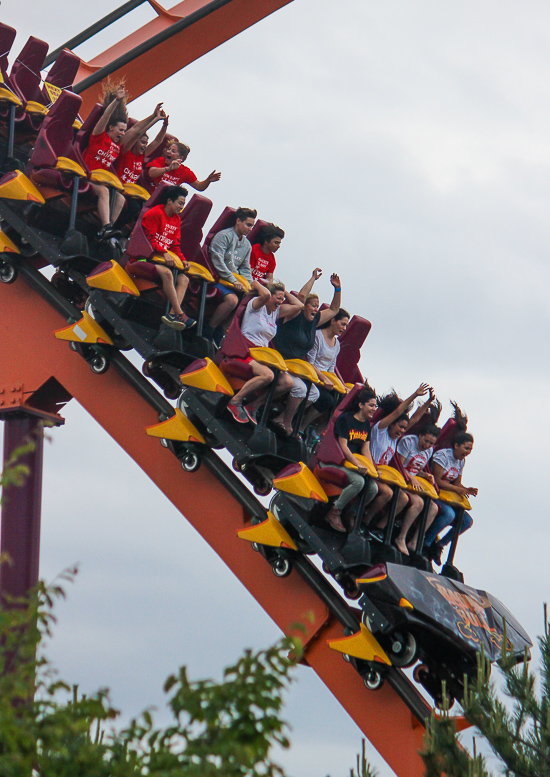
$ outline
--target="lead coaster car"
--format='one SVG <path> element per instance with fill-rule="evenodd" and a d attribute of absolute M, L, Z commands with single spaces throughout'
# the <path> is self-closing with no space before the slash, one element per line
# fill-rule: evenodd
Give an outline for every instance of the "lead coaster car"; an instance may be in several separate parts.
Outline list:
<path fill-rule="evenodd" d="M 410 667 L 420 659 L 421 663 L 415 667 L 413 676 L 434 699 L 436 705 L 443 706 L 442 681 L 446 682 L 449 703 L 462 696 L 464 688 L 464 674 L 471 678 L 476 678 L 478 657 L 482 651 L 487 660 L 493 663 L 501 660 L 504 648 L 507 656 L 518 663 L 530 658 L 531 639 L 516 619 L 498 599 L 487 592 L 439 575 L 392 563 L 376 565 L 356 581 L 362 595 L 359 601 L 363 622 L 373 633 L 387 652 L 393 666 Z"/>

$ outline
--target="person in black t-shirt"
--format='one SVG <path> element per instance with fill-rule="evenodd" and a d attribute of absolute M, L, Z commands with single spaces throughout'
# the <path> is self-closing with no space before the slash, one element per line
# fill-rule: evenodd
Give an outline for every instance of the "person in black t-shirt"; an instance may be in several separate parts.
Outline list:
<path fill-rule="evenodd" d="M 286 359 L 300 359 L 305 360 L 315 341 L 315 335 L 316 329 L 329 322 L 339 311 L 341 304 L 341 285 L 339 275 L 331 274 L 330 282 L 334 288 L 333 298 L 329 308 L 319 312 L 320 302 L 318 295 L 311 293 L 313 285 L 321 276 L 322 272 L 320 268 L 316 268 L 313 272 L 311 277 L 298 294 L 298 299 L 305 304 L 301 313 L 290 320 L 280 317 L 277 326 L 277 333 L 273 340 L 274 347 Z M 293 386 L 283 412 L 274 420 L 274 424 L 279 427 L 286 435 L 292 434 L 292 422 L 297 409 L 307 393 L 307 386 L 300 378 L 293 376 Z M 309 397 L 312 402 L 319 397 L 316 389 Z"/>
<path fill-rule="evenodd" d="M 344 413 L 338 418 L 334 426 L 334 434 L 347 461 L 356 466 L 357 470 L 348 469 L 344 465 L 335 467 L 345 473 L 348 483 L 330 509 L 326 518 L 331 527 L 337 531 L 346 531 L 341 519 L 342 510 L 365 486 L 366 490 L 365 504 L 369 503 L 377 497 L 378 491 L 378 486 L 375 481 L 369 478 L 365 481 L 367 471 L 360 461 L 356 459 L 354 454 L 360 454 L 372 461 L 369 448 L 370 434 L 370 421 L 376 410 L 377 405 L 375 392 L 369 388 L 364 388 L 357 394 L 355 409 Z M 336 465 L 320 463 L 320 467 Z"/>

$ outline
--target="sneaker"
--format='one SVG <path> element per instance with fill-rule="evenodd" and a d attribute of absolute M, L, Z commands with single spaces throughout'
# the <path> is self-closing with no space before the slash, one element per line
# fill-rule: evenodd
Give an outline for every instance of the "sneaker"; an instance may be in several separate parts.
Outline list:
<path fill-rule="evenodd" d="M 229 412 L 237 422 L 242 423 L 249 423 L 249 417 L 242 404 L 236 404 L 228 403 L 227 408 Z"/>
<path fill-rule="evenodd" d="M 190 329 L 197 324 L 195 320 L 183 314 L 180 315 L 169 313 L 162 316 L 161 319 L 168 327 L 178 330 Z"/>
<path fill-rule="evenodd" d="M 218 326 L 213 330 L 212 336 L 213 342 L 219 349 L 226 333 L 225 330 L 222 326 Z"/>
<path fill-rule="evenodd" d="M 119 236 L 121 235 L 121 231 L 114 228 L 113 224 L 106 224 L 98 231 L 97 236 L 97 240 L 106 240 L 112 237 Z"/>
<path fill-rule="evenodd" d="M 257 416 L 258 412 L 257 408 L 254 408 L 249 405 L 250 406 L 243 406 L 244 410 L 247 415 L 249 419 L 254 425 L 258 425 L 258 420 Z"/>
<path fill-rule="evenodd" d="M 429 549 L 428 548 L 429 553 L 428 557 L 432 562 L 438 566 L 441 566 L 442 560 L 442 556 L 444 549 L 443 545 L 438 542 L 433 542 Z"/>
<path fill-rule="evenodd" d="M 382 529 L 375 528 L 367 530 L 369 534 L 370 538 L 378 542 L 384 542 L 385 533 Z"/>
<path fill-rule="evenodd" d="M 212 341 L 213 337 L 214 331 L 210 324 L 204 321 L 203 326 L 203 337 L 207 339 Z"/>
<path fill-rule="evenodd" d="M 329 511 L 326 516 L 326 520 L 333 529 L 339 532 L 346 532 L 346 529 L 342 522 L 341 517 L 341 510 L 332 505 Z"/>

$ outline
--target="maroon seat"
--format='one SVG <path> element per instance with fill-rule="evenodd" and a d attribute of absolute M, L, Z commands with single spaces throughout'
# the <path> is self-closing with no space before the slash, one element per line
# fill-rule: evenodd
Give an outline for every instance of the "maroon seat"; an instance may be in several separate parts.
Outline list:
<path fill-rule="evenodd" d="M 75 143 L 81 154 L 83 156 L 87 147 L 93 130 L 103 113 L 103 105 L 96 103 L 86 118 L 80 129 L 77 133 Z"/>
<path fill-rule="evenodd" d="M 74 82 L 81 61 L 79 57 L 67 49 L 63 49 L 58 56 L 52 65 L 45 78 L 45 82 L 53 86 L 63 90 L 70 90 Z M 41 90 L 43 99 L 46 104 L 51 104 L 52 98 L 44 85 Z"/>
<path fill-rule="evenodd" d="M 337 360 L 337 368 L 345 383 L 363 383 L 363 377 L 359 369 L 358 364 L 361 354 L 361 348 L 370 331 L 372 325 L 369 321 L 359 316 L 353 316 L 346 330 L 339 339 L 340 343 L 340 351 Z"/>
<path fill-rule="evenodd" d="M 5 82 L 8 77 L 8 68 L 9 70 L 8 56 L 16 36 L 16 30 L 6 24 L 0 23 L 0 70 L 2 77 L 2 81 Z"/>
<path fill-rule="evenodd" d="M 63 172 L 55 169 L 60 157 L 64 157 L 76 163 L 82 167 L 88 177 L 79 179 L 79 192 L 85 192 L 89 189 L 88 178 L 89 172 L 86 166 L 80 150 L 74 141 L 74 135 L 73 124 L 80 108 L 82 100 L 80 96 L 64 90 L 50 109 L 40 128 L 26 172 L 37 186 L 47 186 L 59 190 L 60 194 L 65 194 L 73 188 L 74 176 L 67 172 Z"/>
<path fill-rule="evenodd" d="M 241 381 L 245 382 L 253 377 L 253 373 L 250 365 L 243 361 L 250 357 L 249 346 L 247 341 L 241 331 L 241 326 L 242 320 L 247 304 L 255 295 L 249 294 L 244 296 L 237 308 L 232 321 L 228 329 L 220 350 L 216 356 L 216 360 L 222 372 L 229 378 L 236 378 Z"/>
<path fill-rule="evenodd" d="M 353 404 L 358 393 L 364 388 L 364 384 L 356 384 L 342 400 L 335 410 L 318 448 L 309 465 L 311 469 L 319 463 L 328 464 L 339 466 L 343 465 L 345 458 L 344 454 L 334 434 L 334 426 L 336 421 L 340 415 L 348 410 Z"/>
<path fill-rule="evenodd" d="M 45 107 L 49 101 L 45 102 L 41 91 L 41 70 L 48 51 L 48 44 L 40 39 L 31 36 L 13 63 L 9 76 L 9 86 L 21 100 L 24 106 L 30 101 L 37 102 Z M 42 114 L 28 114 L 24 109 L 20 109 L 16 114 L 15 118 L 18 135 L 21 139 L 34 136 L 39 129 L 44 118 Z"/>
<path fill-rule="evenodd" d="M 155 262 L 128 262 L 130 258 L 150 258 L 154 251 L 143 229 L 142 222 L 144 214 L 153 207 L 159 204 L 161 195 L 166 188 L 167 184 L 160 184 L 144 205 L 132 232 L 125 254 L 122 258 L 121 263 L 133 277 L 143 279 L 152 283 L 157 287 L 161 284 Z M 182 224 L 181 229 L 181 249 L 186 259 L 194 261 L 188 257 L 200 251 L 200 242 L 202 238 L 202 229 L 212 207 L 212 203 L 208 198 L 195 194 L 187 204 L 181 215 Z M 190 287 L 189 293 L 194 294 Z"/>

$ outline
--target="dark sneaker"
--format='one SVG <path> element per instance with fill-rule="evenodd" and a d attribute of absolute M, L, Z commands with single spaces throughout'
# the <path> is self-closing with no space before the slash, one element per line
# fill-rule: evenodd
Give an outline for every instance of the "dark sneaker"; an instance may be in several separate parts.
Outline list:
<path fill-rule="evenodd" d="M 378 542 L 384 542 L 385 532 L 381 529 L 375 528 L 367 530 L 371 539 L 373 539 Z"/>
<path fill-rule="evenodd" d="M 442 556 L 444 549 L 443 545 L 438 542 L 433 542 L 429 549 L 429 558 L 432 562 L 438 566 L 441 566 L 442 560 Z"/>
<path fill-rule="evenodd" d="M 214 331 L 210 324 L 204 321 L 203 326 L 203 336 L 207 339 L 212 341 L 213 337 Z"/>
<path fill-rule="evenodd" d="M 249 419 L 254 425 L 258 425 L 257 413 L 258 413 L 257 409 L 250 406 L 243 406 L 244 410 L 247 415 Z"/>
<path fill-rule="evenodd" d="M 115 227 L 111 224 L 104 225 L 98 232 L 97 235 L 98 240 L 106 240 L 112 237 L 121 236 L 121 231 L 114 228 Z"/>
<path fill-rule="evenodd" d="M 189 329 L 193 328 L 196 324 L 196 320 L 184 314 L 179 319 L 183 319 L 184 325 L 184 329 Z"/>
<path fill-rule="evenodd" d="M 217 326 L 213 331 L 212 338 L 215 345 L 219 348 L 226 334 L 225 329 L 221 326 Z"/>
<path fill-rule="evenodd" d="M 227 408 L 229 412 L 237 422 L 242 423 L 249 423 L 249 417 L 244 408 L 243 405 L 237 404 L 228 403 Z"/>

